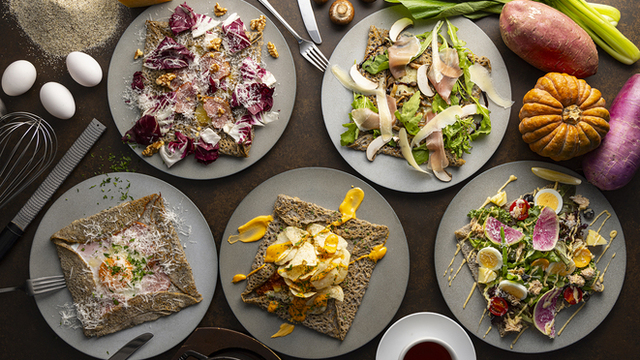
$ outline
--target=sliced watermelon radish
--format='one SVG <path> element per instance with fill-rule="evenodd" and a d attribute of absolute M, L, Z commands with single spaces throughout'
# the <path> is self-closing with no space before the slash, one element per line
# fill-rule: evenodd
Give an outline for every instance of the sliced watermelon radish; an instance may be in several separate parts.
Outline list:
<path fill-rule="evenodd" d="M 487 217 L 484 226 L 484 231 L 485 235 L 489 240 L 498 245 L 502 244 L 501 232 L 501 228 L 504 228 L 504 233 L 505 241 L 507 245 L 511 245 L 519 242 L 524 238 L 524 234 L 518 230 L 512 228 L 504 224 L 498 220 L 492 217 Z"/>
<path fill-rule="evenodd" d="M 539 331 L 553 339 L 556 335 L 555 328 L 555 320 L 556 308 L 558 297 L 562 291 L 560 288 L 553 288 L 543 295 L 536 304 L 533 314 L 533 318 L 534 324 Z"/>
<path fill-rule="evenodd" d="M 533 249 L 541 251 L 550 251 L 555 247 L 559 237 L 559 220 L 557 215 L 554 210 L 548 207 L 544 207 L 535 223 L 532 239 L 532 243 Z"/>

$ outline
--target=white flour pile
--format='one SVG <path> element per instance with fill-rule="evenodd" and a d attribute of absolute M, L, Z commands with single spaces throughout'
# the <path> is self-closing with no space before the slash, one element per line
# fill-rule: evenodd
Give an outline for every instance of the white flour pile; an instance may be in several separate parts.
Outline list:
<path fill-rule="evenodd" d="M 10 10 L 15 17 L 22 30 L 29 36 L 34 43 L 47 53 L 54 56 L 64 56 L 73 51 L 82 51 L 101 46 L 114 35 L 119 24 L 123 17 L 125 7 L 117 0 L 9 0 Z"/>

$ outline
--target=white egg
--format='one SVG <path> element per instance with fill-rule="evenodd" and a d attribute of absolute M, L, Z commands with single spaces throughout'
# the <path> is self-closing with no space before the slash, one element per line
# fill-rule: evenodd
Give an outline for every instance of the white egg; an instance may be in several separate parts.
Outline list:
<path fill-rule="evenodd" d="M 75 51 L 77 52 L 72 52 L 67 56 L 66 61 L 67 68 L 72 78 L 81 85 L 87 87 L 92 87 L 97 85 L 101 82 L 103 75 L 102 70 L 98 62 L 91 56 L 85 53 Z"/>
<path fill-rule="evenodd" d="M 70 91 L 64 86 L 55 82 L 49 82 L 44 84 L 40 90 L 40 100 L 45 109 L 52 115 L 61 119 L 70 119 L 75 113 L 76 108 L 74 99 Z"/>
<path fill-rule="evenodd" d="M 33 64 L 25 60 L 17 60 L 9 65 L 5 70 L 2 77 L 2 88 L 5 93 L 10 96 L 17 96 L 25 93 L 32 87 L 35 82 L 37 75 L 36 69 Z"/>

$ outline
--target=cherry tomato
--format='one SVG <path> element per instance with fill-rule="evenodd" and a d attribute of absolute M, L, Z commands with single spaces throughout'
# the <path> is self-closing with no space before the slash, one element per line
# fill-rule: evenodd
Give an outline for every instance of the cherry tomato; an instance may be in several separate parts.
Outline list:
<path fill-rule="evenodd" d="M 520 221 L 526 219 L 528 216 L 528 211 L 530 207 L 529 203 L 522 199 L 516 199 L 510 206 L 509 210 L 510 214 L 515 220 Z"/>
<path fill-rule="evenodd" d="M 489 310 L 493 315 L 498 316 L 502 316 L 506 314 L 508 309 L 508 304 L 506 300 L 504 298 L 495 296 L 490 299 Z"/>
<path fill-rule="evenodd" d="M 573 286 L 569 286 L 567 287 L 566 287 L 563 293 L 563 298 L 564 296 L 565 301 L 571 305 L 574 305 L 582 301 L 583 297 L 583 291 L 578 287 Z"/>

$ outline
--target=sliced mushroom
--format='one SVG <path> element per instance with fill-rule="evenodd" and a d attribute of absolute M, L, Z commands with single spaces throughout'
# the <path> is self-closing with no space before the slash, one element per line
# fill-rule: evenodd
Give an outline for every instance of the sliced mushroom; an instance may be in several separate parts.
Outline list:
<path fill-rule="evenodd" d="M 389 38 L 391 42 L 395 42 L 396 41 L 399 34 L 407 27 L 411 25 L 413 25 L 413 20 L 410 18 L 405 17 L 398 20 L 393 24 L 389 31 Z"/>

